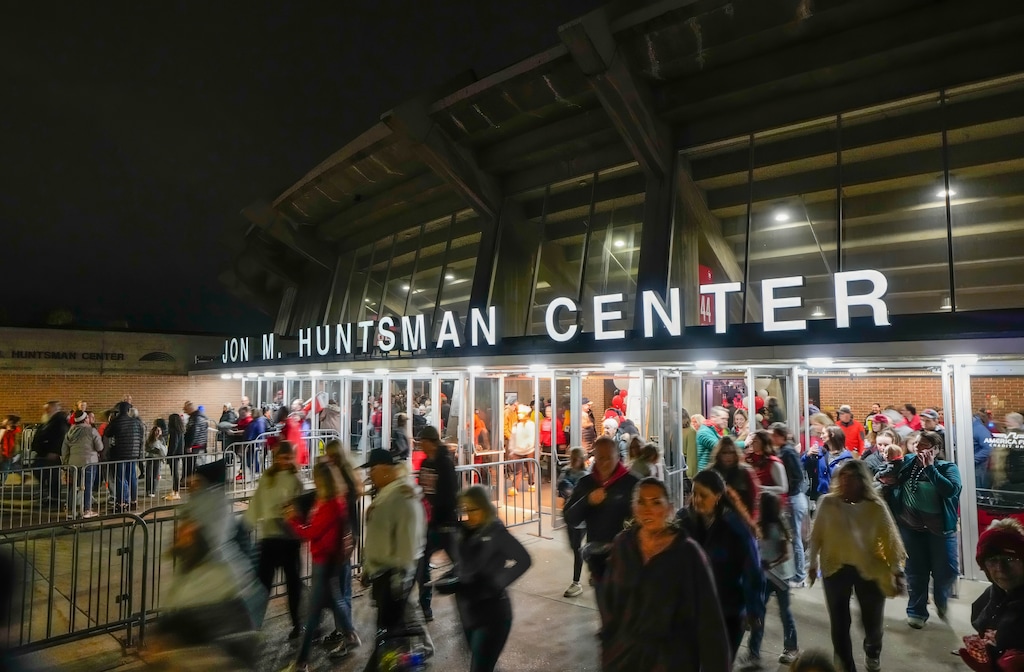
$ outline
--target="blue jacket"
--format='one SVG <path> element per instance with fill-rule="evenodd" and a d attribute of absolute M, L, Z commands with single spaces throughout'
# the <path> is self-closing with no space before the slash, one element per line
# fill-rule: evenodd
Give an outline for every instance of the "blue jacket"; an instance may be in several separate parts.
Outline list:
<path fill-rule="evenodd" d="M 824 453 L 818 463 L 818 482 L 817 489 L 820 494 L 826 494 L 829 492 L 831 476 L 838 467 L 845 461 L 849 459 L 853 459 L 853 454 L 848 450 L 844 449 L 835 459 Z"/>
<path fill-rule="evenodd" d="M 267 432 L 267 422 L 265 416 L 258 416 L 246 427 L 245 441 L 254 441 L 262 434 Z"/>
<path fill-rule="evenodd" d="M 988 463 L 991 451 L 991 445 L 985 441 L 991 438 L 991 433 L 982 421 L 976 415 L 972 421 L 972 431 L 973 435 L 976 487 L 985 488 L 989 487 L 988 467 Z"/>

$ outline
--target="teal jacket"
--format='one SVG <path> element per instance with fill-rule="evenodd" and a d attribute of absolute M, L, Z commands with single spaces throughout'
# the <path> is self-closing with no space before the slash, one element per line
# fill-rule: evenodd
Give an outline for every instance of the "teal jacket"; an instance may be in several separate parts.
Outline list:
<path fill-rule="evenodd" d="M 712 425 L 705 424 L 700 427 L 696 434 L 697 452 L 697 470 L 701 471 L 708 467 L 712 452 L 721 438 L 715 429 Z M 736 446 L 742 450 L 745 446 L 745 443 L 741 441 L 736 441 Z"/>
<path fill-rule="evenodd" d="M 954 463 L 937 459 L 934 464 L 925 468 L 921 476 L 922 479 L 929 479 L 942 499 L 943 509 L 943 531 L 948 534 L 956 531 L 958 518 L 959 501 L 962 485 L 958 469 Z M 896 484 L 884 489 L 884 496 L 897 522 L 903 509 L 903 490 L 910 478 L 917 456 L 913 454 L 905 457 L 897 475 Z"/>

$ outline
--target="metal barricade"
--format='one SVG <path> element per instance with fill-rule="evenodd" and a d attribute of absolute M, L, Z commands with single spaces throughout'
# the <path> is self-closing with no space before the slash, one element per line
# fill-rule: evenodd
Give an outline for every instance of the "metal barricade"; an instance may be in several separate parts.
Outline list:
<path fill-rule="evenodd" d="M 537 524 L 538 529 L 537 534 L 541 537 L 541 478 L 539 461 L 535 457 L 456 466 L 456 472 L 460 479 L 460 489 L 464 489 L 472 485 L 481 485 L 489 490 L 499 516 L 507 528 L 523 525 Z"/>
<path fill-rule="evenodd" d="M 16 589 L 5 607 L 9 614 L 8 624 L 0 630 L 0 646 L 22 652 L 82 639 L 98 634 L 124 632 L 124 645 L 131 646 L 144 637 L 143 606 L 146 602 L 148 531 L 137 516 L 123 515 L 83 521 L 69 521 L 32 526 L 5 533 L 0 539 L 0 551 L 12 560 Z"/>
<path fill-rule="evenodd" d="M 0 530 L 8 530 L 67 520 L 75 516 L 75 499 L 73 495 L 79 476 L 78 468 L 67 465 L 55 465 L 0 473 Z"/>
<path fill-rule="evenodd" d="M 665 484 L 668 491 L 669 497 L 674 509 L 678 510 L 687 504 L 685 489 L 685 483 L 686 467 L 684 463 L 680 468 L 665 471 Z"/>

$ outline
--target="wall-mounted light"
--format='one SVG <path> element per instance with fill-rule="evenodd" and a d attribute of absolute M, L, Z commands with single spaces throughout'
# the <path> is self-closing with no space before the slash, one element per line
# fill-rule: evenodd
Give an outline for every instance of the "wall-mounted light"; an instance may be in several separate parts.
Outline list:
<path fill-rule="evenodd" d="M 263 373 L 264 377 L 271 378 L 275 377 L 276 373 L 274 372 L 268 371 Z"/>
<path fill-rule="evenodd" d="M 445 279 L 450 281 L 455 279 L 455 278 L 454 274 L 450 273 L 448 273 L 445 275 Z"/>
<path fill-rule="evenodd" d="M 336 372 L 338 376 L 351 376 L 353 372 L 352 369 L 341 369 Z"/>
<path fill-rule="evenodd" d="M 821 306 L 816 306 L 812 312 L 811 316 L 817 318 L 825 317 L 825 313 Z"/>
<path fill-rule="evenodd" d="M 432 368 L 428 366 L 421 366 L 416 369 L 417 373 L 424 374 L 428 374 L 432 373 Z"/>
<path fill-rule="evenodd" d="M 775 213 L 773 217 L 774 221 L 780 223 L 787 222 L 791 219 L 791 215 L 786 210 L 780 210 Z"/>
<path fill-rule="evenodd" d="M 864 374 L 868 372 L 868 368 L 859 367 L 857 368 L 851 368 L 848 370 L 850 374 Z"/>
<path fill-rule="evenodd" d="M 619 371 L 626 367 L 622 362 L 610 362 L 604 364 L 603 368 L 607 371 Z"/>
<path fill-rule="evenodd" d="M 621 248 L 625 246 L 625 241 L 621 239 L 616 239 L 614 242 L 614 246 L 618 248 Z"/>
<path fill-rule="evenodd" d="M 940 310 L 945 311 L 952 311 L 951 299 L 949 295 L 945 295 L 940 305 Z"/>

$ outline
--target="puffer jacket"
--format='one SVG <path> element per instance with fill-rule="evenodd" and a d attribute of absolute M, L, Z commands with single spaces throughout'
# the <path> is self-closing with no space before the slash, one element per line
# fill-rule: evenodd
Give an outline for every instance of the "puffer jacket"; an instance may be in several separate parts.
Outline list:
<path fill-rule="evenodd" d="M 65 464 L 81 467 L 90 464 L 98 463 L 100 454 L 103 450 L 103 443 L 96 429 L 86 424 L 78 424 L 71 427 L 65 436 L 62 448 L 63 459 Z"/>
<path fill-rule="evenodd" d="M 143 423 L 138 418 L 132 418 L 126 414 L 120 414 L 107 427 L 103 437 L 108 441 L 109 449 L 109 459 L 113 461 L 124 460 L 139 460 L 143 458 L 143 449 L 145 437 L 145 429 Z"/>
<path fill-rule="evenodd" d="M 207 447 L 209 422 L 207 418 L 201 413 L 197 411 L 191 414 L 187 423 L 185 432 L 184 443 L 185 452 L 205 452 Z"/>

